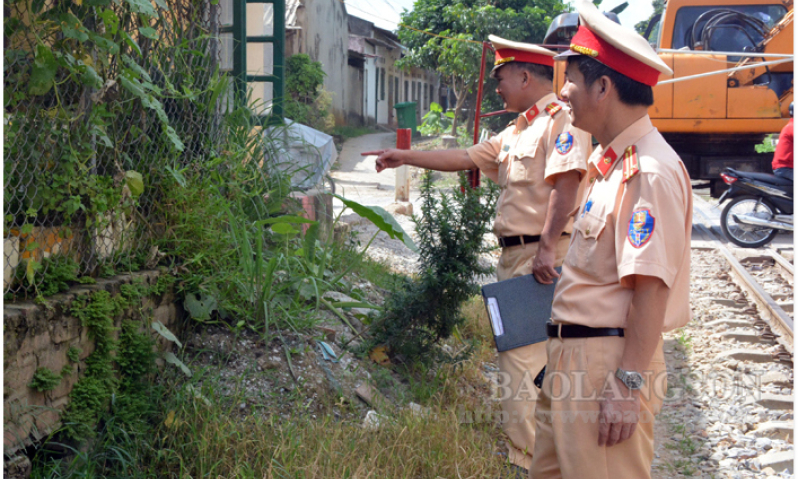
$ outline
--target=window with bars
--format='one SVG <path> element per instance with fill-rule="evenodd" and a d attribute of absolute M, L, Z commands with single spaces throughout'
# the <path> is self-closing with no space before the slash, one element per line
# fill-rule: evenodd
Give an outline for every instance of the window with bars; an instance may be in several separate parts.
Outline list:
<path fill-rule="evenodd" d="M 220 0 L 222 25 L 220 29 L 222 46 L 222 54 L 221 69 L 230 68 L 233 74 L 235 94 L 241 98 L 250 97 L 254 102 L 254 106 L 267 122 L 271 124 L 281 123 L 283 116 L 282 101 L 274 101 L 284 96 L 285 38 L 285 0 Z M 259 18 L 263 21 L 248 23 L 252 31 L 248 31 L 247 18 Z"/>

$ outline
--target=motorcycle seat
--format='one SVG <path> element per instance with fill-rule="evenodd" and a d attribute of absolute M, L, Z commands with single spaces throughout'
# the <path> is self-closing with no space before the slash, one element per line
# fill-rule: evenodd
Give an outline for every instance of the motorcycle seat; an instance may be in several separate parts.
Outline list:
<path fill-rule="evenodd" d="M 739 177 L 755 180 L 778 186 L 786 186 L 793 187 L 793 182 L 789 180 L 778 177 L 772 174 L 748 172 L 736 170 L 729 168 L 729 170 Z"/>

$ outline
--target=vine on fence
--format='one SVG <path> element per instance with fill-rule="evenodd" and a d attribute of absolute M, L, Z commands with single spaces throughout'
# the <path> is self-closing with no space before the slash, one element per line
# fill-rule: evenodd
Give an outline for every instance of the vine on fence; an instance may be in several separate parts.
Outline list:
<path fill-rule="evenodd" d="M 14 255 L 6 251 L 6 269 L 17 267 L 23 274 L 13 274 L 5 288 L 12 298 L 46 294 L 40 289 L 48 268 L 41 259 L 64 254 L 79 263 L 79 275 L 99 273 L 100 265 L 151 247 L 156 218 L 151 217 L 152 205 L 159 200 L 160 171 L 165 164 L 190 164 L 211 154 L 217 138 L 218 110 L 216 102 L 225 83 L 217 70 L 218 40 L 208 35 L 218 21 L 218 6 L 196 0 L 76 0 L 72 2 L 53 2 L 46 0 L 12 0 L 6 2 L 4 67 L 5 129 L 4 153 L 5 195 L 4 236 Z"/>

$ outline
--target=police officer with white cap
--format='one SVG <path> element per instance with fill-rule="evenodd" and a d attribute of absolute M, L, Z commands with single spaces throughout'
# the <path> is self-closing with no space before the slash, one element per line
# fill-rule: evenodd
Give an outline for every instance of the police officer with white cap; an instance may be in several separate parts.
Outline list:
<path fill-rule="evenodd" d="M 661 333 L 683 326 L 690 320 L 689 289 L 690 239 L 692 216 L 691 183 L 682 161 L 651 123 L 648 112 L 659 75 L 673 73 L 641 36 L 605 18 L 590 1 L 580 1 L 577 7 L 581 21 L 568 52 L 557 56 L 568 61 L 561 97 L 570 104 L 572 124 L 592 134 L 600 144 L 588 160 L 587 185 L 575 214 L 574 231 L 553 301 L 552 322 L 548 327 L 546 376 L 538 400 L 536 416 L 537 439 L 529 478 L 534 478 L 649 479 L 653 455 L 653 417 L 660 409 L 665 391 L 665 369 Z"/>
<path fill-rule="evenodd" d="M 376 171 L 408 165 L 443 171 L 454 171 L 480 168 L 487 177 L 501 186 L 502 192 L 498 201 L 494 232 L 498 236 L 502 251 L 497 271 L 498 281 L 532 273 L 539 282 L 550 284 L 559 275 L 553 268 L 560 265 L 567 249 L 570 220 L 591 146 L 589 134 L 572 127 L 565 106 L 553 92 L 553 76 L 554 52 L 534 45 L 510 41 L 491 35 L 490 40 L 495 50 L 495 65 L 490 75 L 498 80 L 497 93 L 503 98 L 506 110 L 520 113 L 514 123 L 499 134 L 466 150 L 422 151 L 390 149 L 362 153 L 366 155 L 377 155 Z M 509 438 L 509 461 L 520 468 L 529 469 L 535 439 L 534 410 L 537 390 L 533 384 L 534 379 L 545 363 L 544 342 L 499 353 L 503 416 L 503 429 Z"/>

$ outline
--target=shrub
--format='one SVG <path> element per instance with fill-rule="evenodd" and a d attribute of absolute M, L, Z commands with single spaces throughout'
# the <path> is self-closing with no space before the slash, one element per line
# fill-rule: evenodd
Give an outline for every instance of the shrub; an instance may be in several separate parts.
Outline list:
<path fill-rule="evenodd" d="M 430 111 L 424 115 L 422 123 L 418 129 L 421 134 L 426 135 L 439 135 L 449 130 L 454 117 L 454 111 L 449 111 L 444 114 L 441 105 L 435 102 L 430 102 Z"/>
<path fill-rule="evenodd" d="M 61 376 L 48 368 L 44 367 L 36 369 L 31 382 L 28 386 L 31 388 L 41 392 L 55 389 L 61 381 Z"/>
<path fill-rule="evenodd" d="M 378 343 L 387 344 L 392 353 L 400 354 L 410 361 L 428 362 L 437 359 L 434 347 L 438 342 L 449 337 L 457 326 L 465 321 L 460 307 L 478 291 L 477 276 L 490 273 L 491 268 L 480 264 L 478 260 L 481 254 L 490 250 L 483 241 L 485 234 L 489 233 L 499 189 L 492 181 L 481 188 L 473 189 L 469 187 L 464 172 L 460 176 L 460 185 L 438 197 L 432 185 L 432 178 L 429 172 L 424 177 L 421 191 L 422 203 L 420 217 L 414 217 L 419 243 L 421 268 L 418 277 L 404 279 L 386 299 L 384 314 L 376 324 L 375 338 Z"/>
<path fill-rule="evenodd" d="M 314 61 L 306 54 L 296 54 L 286 59 L 286 87 L 285 116 L 297 122 L 325 132 L 330 133 L 334 127 L 334 116 L 329 112 L 332 102 L 331 94 L 322 88 L 322 84 L 326 75 L 320 62 Z"/>

